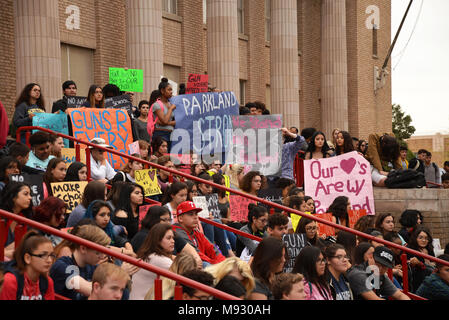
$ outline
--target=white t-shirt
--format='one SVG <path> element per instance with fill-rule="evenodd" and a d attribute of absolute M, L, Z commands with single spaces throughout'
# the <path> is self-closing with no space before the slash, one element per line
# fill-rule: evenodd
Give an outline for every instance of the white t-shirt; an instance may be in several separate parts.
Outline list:
<path fill-rule="evenodd" d="M 93 159 L 92 154 L 91 156 L 91 178 L 94 180 L 100 180 L 105 179 L 110 180 L 114 177 L 116 173 L 114 169 L 112 167 L 106 159 L 105 161 L 106 165 L 99 163 Z"/>

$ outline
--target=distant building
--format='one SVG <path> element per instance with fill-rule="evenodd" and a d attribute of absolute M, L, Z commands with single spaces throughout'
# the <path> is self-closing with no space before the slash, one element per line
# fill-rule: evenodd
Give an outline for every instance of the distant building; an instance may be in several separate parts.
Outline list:
<path fill-rule="evenodd" d="M 444 134 L 438 133 L 434 135 L 413 136 L 409 139 L 406 140 L 408 147 L 412 152 L 417 153 L 419 149 L 424 149 L 432 153 L 432 162 L 435 162 L 442 169 L 444 161 L 449 161 L 449 134 Z"/>

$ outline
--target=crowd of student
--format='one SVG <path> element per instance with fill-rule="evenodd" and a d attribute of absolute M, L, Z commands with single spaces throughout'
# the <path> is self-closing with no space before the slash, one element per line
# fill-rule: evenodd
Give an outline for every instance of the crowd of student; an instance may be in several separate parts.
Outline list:
<path fill-rule="evenodd" d="M 162 204 L 150 207 L 140 222 L 139 209 L 145 202 L 144 188 L 135 182 L 135 172 L 143 168 L 142 163 L 130 160 L 121 170 L 114 170 L 107 160 L 103 150 L 91 146 L 91 179 L 84 190 L 81 203 L 68 215 L 66 203 L 52 195 L 51 182 L 87 181 L 87 166 L 77 161 L 68 166 L 61 157 L 62 139 L 37 131 L 28 139 L 31 147 L 19 142 L 7 144 L 3 149 L 5 155 L 0 161 L 0 208 L 37 221 L 57 229 L 68 228 L 71 234 L 245 299 L 343 300 L 364 299 L 410 299 L 401 292 L 403 274 L 400 251 L 337 229 L 335 238 L 320 235 L 315 221 L 302 216 L 295 230 L 289 212 L 269 214 L 267 207 L 260 204 L 249 204 L 246 221 L 234 221 L 231 216 L 228 193 L 202 182 L 185 181 L 163 170 L 158 170 L 157 179 L 163 194 L 150 197 Z M 8 220 L 8 234 L 4 240 L 6 263 L 2 264 L 3 282 L 0 299 L 54 299 L 56 293 L 74 300 L 91 299 L 154 299 L 154 281 L 156 274 L 110 257 L 89 248 L 37 230 L 29 230 L 16 248 L 14 239 L 16 223 Z M 355 141 L 348 132 L 335 129 L 329 142 L 323 132 L 308 127 L 300 132 L 295 127 L 282 129 L 284 143 L 280 177 L 266 177 L 256 171 L 244 172 L 244 165 L 223 165 L 219 160 L 209 165 L 191 156 L 190 175 L 256 196 L 260 190 L 274 187 L 282 189 L 283 204 L 292 209 L 315 214 L 314 200 L 297 187 L 293 177 L 293 160 L 301 149 L 304 159 L 320 159 L 357 151 L 371 162 L 373 183 L 383 187 L 389 171 L 408 166 L 401 158 L 399 144 L 391 134 L 371 134 L 368 141 Z M 173 114 L 175 106 L 170 103 L 172 88 L 164 79 L 148 101 L 140 101 L 132 120 L 134 140 L 139 141 L 140 153 L 132 156 L 156 163 L 170 169 L 177 168 L 168 155 L 170 148 L 169 136 L 175 125 Z M 435 256 L 432 236 L 419 211 L 406 209 L 399 221 L 403 229 L 396 233 L 392 214 L 380 214 L 360 218 L 354 229 Z M 418 256 L 408 255 L 409 291 L 430 299 L 449 299 L 449 266 L 436 264 Z M 37 110 L 43 111 L 43 100 L 39 84 L 30 84 L 24 89 L 17 102 L 13 122 L 16 127 L 28 125 Z M 220 219 L 209 218 L 263 239 L 259 242 L 201 221 L 192 197 L 213 194 L 218 194 Z M 26 182 L 11 181 L 10 176 L 19 173 L 43 174 L 44 197 L 38 206 L 33 206 L 31 186 Z M 346 196 L 336 197 L 329 209 L 335 223 L 348 227 L 351 206 Z M 91 86 L 85 106 L 104 107 L 105 92 L 98 86 Z M 183 286 L 183 299 L 206 300 L 212 298 L 208 293 Z M 264 105 L 257 102 L 240 107 L 240 114 L 269 114 Z M 163 299 L 173 299 L 176 282 L 163 277 Z M 152 137 L 147 132 L 147 116 L 151 109 L 157 122 Z M 76 83 L 69 81 L 62 84 L 65 96 L 76 95 Z M 286 243 L 287 236 L 302 244 L 299 251 L 289 252 Z M 66 110 L 65 98 L 54 103 L 52 111 Z M 109 147 L 103 139 L 95 138 L 90 142 L 105 148 Z M 449 245 L 439 259 L 449 261 Z M 393 269 L 393 281 L 386 276 L 387 269 Z M 427 165 L 428 159 L 417 159 Z M 373 286 L 366 285 L 373 279 Z"/>

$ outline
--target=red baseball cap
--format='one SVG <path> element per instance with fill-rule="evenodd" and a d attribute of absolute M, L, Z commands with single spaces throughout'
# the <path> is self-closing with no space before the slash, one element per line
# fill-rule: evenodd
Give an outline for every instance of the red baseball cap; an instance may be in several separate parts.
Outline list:
<path fill-rule="evenodd" d="M 178 205 L 177 210 L 177 215 L 178 217 L 183 214 L 186 213 L 191 212 L 195 212 L 197 213 L 203 210 L 201 208 L 197 208 L 193 202 L 191 201 L 185 201 Z"/>

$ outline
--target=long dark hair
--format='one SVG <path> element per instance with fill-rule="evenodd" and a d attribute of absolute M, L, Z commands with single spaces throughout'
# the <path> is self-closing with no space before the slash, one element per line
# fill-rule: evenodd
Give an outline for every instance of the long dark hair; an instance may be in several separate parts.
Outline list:
<path fill-rule="evenodd" d="M 31 193 L 31 187 L 27 183 L 11 181 L 7 184 L 6 184 L 1 194 L 0 208 L 6 211 L 13 212 L 14 206 L 14 197 L 15 199 L 24 186 L 25 187 L 29 188 Z M 20 212 L 27 218 L 31 218 L 33 214 L 33 201 L 30 201 L 30 207 Z"/>
<path fill-rule="evenodd" d="M 105 198 L 105 189 L 106 187 L 104 183 L 100 181 L 89 181 L 84 190 L 82 198 L 81 203 L 85 209 L 87 209 L 90 203 L 96 200 L 104 200 Z"/>
<path fill-rule="evenodd" d="M 328 210 L 328 212 L 332 213 L 333 216 L 337 218 L 341 221 L 343 218 L 346 222 L 346 226 L 349 227 L 349 218 L 347 210 L 348 201 L 348 197 L 344 196 L 338 196 L 340 197 L 336 197 L 330 206 Z"/>
<path fill-rule="evenodd" d="M 263 239 L 259 244 L 256 249 L 253 256 L 253 260 L 251 265 L 251 269 L 255 277 L 265 284 L 270 286 L 269 279 L 275 265 L 279 263 L 282 258 L 282 252 L 285 247 L 285 243 L 281 240 L 273 237 L 269 237 Z M 285 255 L 287 255 L 287 250 L 285 250 Z"/>
<path fill-rule="evenodd" d="M 396 138 L 385 134 L 380 139 L 380 144 L 382 152 L 381 159 L 382 160 L 389 161 L 393 163 L 393 164 L 397 161 L 400 156 L 400 147 L 398 142 Z"/>
<path fill-rule="evenodd" d="M 299 273 L 303 275 L 308 282 L 314 284 L 318 287 L 323 287 L 329 289 L 325 274 L 319 276 L 316 269 L 317 262 L 321 253 L 325 259 L 325 256 L 320 249 L 314 246 L 305 246 L 300 252 L 295 261 L 295 264 L 292 270 L 292 273 Z"/>
<path fill-rule="evenodd" d="M 95 200 L 88 206 L 85 213 L 84 218 L 89 219 L 91 219 L 96 223 L 95 219 L 100 210 L 104 207 L 108 208 L 110 212 L 110 216 L 112 216 L 112 209 L 111 207 L 106 201 L 102 200 Z M 114 237 L 113 226 L 111 221 L 111 219 L 105 228 L 106 229 L 103 229 L 106 233 L 111 239 L 111 242 L 114 242 L 115 236 Z"/>
<path fill-rule="evenodd" d="M 151 228 L 142 245 L 137 253 L 137 259 L 147 259 L 149 255 L 153 253 L 162 256 L 171 257 L 171 253 L 166 253 L 160 245 L 161 240 L 162 240 L 167 232 L 172 229 L 171 225 L 163 223 L 158 223 Z"/>
<path fill-rule="evenodd" d="M 320 131 L 316 131 L 313 135 L 310 142 L 308 147 L 307 152 L 310 152 L 311 156 L 316 150 L 315 142 L 315 138 L 319 135 L 322 135 L 324 138 L 324 143 L 322 148 L 321 151 L 323 155 L 323 158 L 325 158 L 327 153 L 330 149 L 330 148 L 326 140 L 325 134 L 324 133 Z"/>
<path fill-rule="evenodd" d="M 84 163 L 80 162 L 74 162 L 72 163 L 71 163 L 67 170 L 66 176 L 64 180 L 65 181 L 80 181 L 78 172 L 84 167 L 86 167 L 86 165 Z"/>
<path fill-rule="evenodd" d="M 355 150 L 353 144 L 351 135 L 346 131 L 339 131 L 340 132 L 337 134 L 342 134 L 344 140 L 343 149 L 343 150 L 338 146 L 337 145 L 335 146 L 336 154 L 339 155 L 346 153 L 351 152 Z"/>
<path fill-rule="evenodd" d="M 174 182 L 174 183 L 170 185 L 166 192 L 164 194 L 162 202 L 163 205 L 172 201 L 172 196 L 173 196 L 180 192 L 180 191 L 185 189 L 188 190 L 188 188 L 186 184 L 182 182 Z"/>
<path fill-rule="evenodd" d="M 141 229 L 144 229 L 149 230 L 155 225 L 160 222 L 160 217 L 164 215 L 169 214 L 171 218 L 171 213 L 169 209 L 166 207 L 156 205 L 150 207 L 147 212 L 141 223 Z"/>
<path fill-rule="evenodd" d="M 43 177 L 43 181 L 47 187 L 48 195 L 53 195 L 51 185 L 52 182 L 56 182 L 53 176 L 52 171 L 53 170 L 58 166 L 58 164 L 63 162 L 65 163 L 64 159 L 60 158 L 54 158 L 49 161 L 49 162 L 46 170 Z"/>
<path fill-rule="evenodd" d="M 357 265 L 362 264 L 365 262 L 364 257 L 365 253 L 372 247 L 374 247 L 371 243 L 367 242 L 362 242 L 355 247 L 353 255 L 352 260 L 353 265 Z"/>
<path fill-rule="evenodd" d="M 91 109 L 92 108 L 96 108 L 95 94 L 96 89 L 98 88 L 102 89 L 103 97 L 98 108 L 104 108 L 105 106 L 105 94 L 103 93 L 103 89 L 99 86 L 94 84 L 89 87 L 87 98 L 87 101 L 89 101 Z"/>
<path fill-rule="evenodd" d="M 212 178 L 213 182 L 217 184 L 222 185 L 223 179 L 224 181 L 224 177 L 222 174 L 218 173 L 217 173 L 212 176 Z M 226 196 L 226 191 L 218 188 L 214 186 L 212 192 L 212 193 L 216 193 L 218 194 L 220 198 L 222 198 Z"/>
<path fill-rule="evenodd" d="M 24 255 L 28 253 L 28 254 L 32 254 L 32 251 L 37 250 L 38 246 L 44 243 L 52 243 L 48 238 L 44 236 L 39 234 L 36 230 L 29 230 L 23 237 L 20 243 L 14 252 L 14 259 L 17 264 L 17 268 L 22 275 L 24 273 L 28 263 L 25 262 Z"/>
<path fill-rule="evenodd" d="M 126 212 L 129 220 L 132 220 L 133 216 L 133 212 L 130 199 L 131 194 L 136 188 L 140 188 L 142 192 L 144 195 L 144 191 L 143 187 L 138 184 L 129 182 L 128 182 L 124 184 L 123 183 L 121 190 L 119 191 L 119 195 L 117 203 L 114 203 L 116 211 L 122 210 Z M 136 209 L 138 213 L 138 206 Z"/>
<path fill-rule="evenodd" d="M 296 233 L 301 234 L 306 234 L 306 230 L 305 230 L 307 225 L 310 224 L 315 221 L 311 219 L 305 218 L 307 217 L 302 217 L 300 220 L 296 229 Z M 308 239 L 307 237 L 307 240 L 311 245 L 316 246 L 320 248 L 324 248 L 326 244 L 322 240 L 318 235 L 318 229 L 317 231 L 314 238 L 312 239 Z"/>
<path fill-rule="evenodd" d="M 31 96 L 30 93 L 33 87 L 37 86 L 41 89 L 40 85 L 36 83 L 28 83 L 23 89 L 15 103 L 15 109 L 19 105 L 24 102 L 29 106 L 31 105 L 30 100 Z M 36 105 L 44 111 L 45 111 L 45 104 L 43 96 L 41 90 L 40 97 L 36 100 Z"/>
<path fill-rule="evenodd" d="M 251 227 L 253 223 L 253 219 L 257 219 L 263 216 L 268 213 L 267 209 L 266 207 L 255 205 L 257 204 L 250 203 L 248 206 L 248 226 L 252 231 Z"/>
<path fill-rule="evenodd" d="M 12 163 L 16 163 L 17 167 L 20 171 L 21 166 L 18 160 L 10 156 L 3 157 L 5 158 L 0 159 L 0 182 L 2 182 L 6 183 L 9 181 L 9 177 L 7 176 L 6 175 L 6 171 L 10 166 Z"/>
<path fill-rule="evenodd" d="M 428 238 L 428 243 L 426 247 L 427 250 L 429 255 L 434 256 L 435 256 L 433 244 L 433 238 L 429 229 L 426 226 L 418 225 L 411 235 L 407 246 L 412 249 L 419 251 L 421 249 L 417 242 L 417 238 L 420 233 L 422 232 L 426 233 L 426 234 Z"/>
<path fill-rule="evenodd" d="M 151 143 L 151 148 L 152 152 L 150 152 L 154 155 L 159 149 L 163 143 L 163 142 L 167 142 L 168 143 L 165 139 L 160 136 L 154 136 Z"/>
<path fill-rule="evenodd" d="M 357 244 L 357 238 L 355 234 L 344 231 L 340 231 L 339 233 L 338 231 L 336 243 L 342 245 L 350 258 L 351 263 L 352 259 L 353 253 Z"/>

